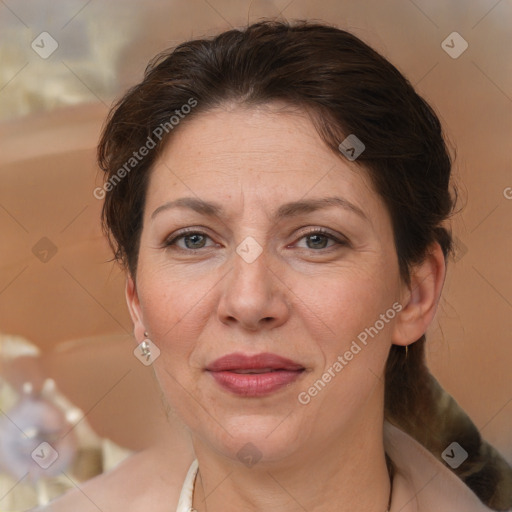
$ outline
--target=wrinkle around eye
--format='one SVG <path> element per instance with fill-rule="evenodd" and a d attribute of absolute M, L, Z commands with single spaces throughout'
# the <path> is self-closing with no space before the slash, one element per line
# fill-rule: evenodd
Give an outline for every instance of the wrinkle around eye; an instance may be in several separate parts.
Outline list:
<path fill-rule="evenodd" d="M 343 236 L 338 237 L 324 228 L 313 228 L 306 232 L 301 233 L 293 244 L 288 244 L 286 248 L 296 248 L 302 251 L 310 251 L 316 253 L 330 253 L 338 249 L 345 247 L 350 247 L 350 242 Z M 207 233 L 197 229 L 190 228 L 185 231 L 179 232 L 175 235 L 174 234 L 166 238 L 162 245 L 162 248 L 175 248 L 181 252 L 194 254 L 217 245 L 211 236 Z M 180 242 L 195 236 L 199 236 L 207 241 L 208 239 L 214 243 L 197 247 L 183 247 L 179 245 Z M 317 235 L 328 242 L 326 247 L 309 247 L 299 245 L 303 239 L 307 245 L 307 239 Z"/>

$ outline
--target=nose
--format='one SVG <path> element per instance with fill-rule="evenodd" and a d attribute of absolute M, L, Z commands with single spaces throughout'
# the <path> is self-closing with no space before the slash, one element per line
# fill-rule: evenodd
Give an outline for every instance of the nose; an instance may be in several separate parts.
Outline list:
<path fill-rule="evenodd" d="M 233 266 L 223 282 L 224 286 L 218 308 L 218 314 L 220 321 L 229 326 L 239 325 L 242 329 L 250 331 L 270 330 L 280 326 L 288 319 L 290 312 L 290 303 L 287 296 L 289 290 L 283 282 L 282 277 L 275 259 L 270 258 L 264 247 L 262 253 L 253 261 L 245 259 L 237 253 L 233 253 Z"/>

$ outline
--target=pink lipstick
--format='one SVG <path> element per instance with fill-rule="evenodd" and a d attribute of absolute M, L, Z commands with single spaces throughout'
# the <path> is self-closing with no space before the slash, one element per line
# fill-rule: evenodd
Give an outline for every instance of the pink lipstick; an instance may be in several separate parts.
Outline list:
<path fill-rule="evenodd" d="M 249 397 L 260 397 L 276 391 L 293 382 L 300 377 L 305 368 L 292 360 L 270 353 L 265 353 L 249 356 L 239 353 L 232 353 L 217 359 L 205 368 L 220 386 L 227 390 L 239 395 Z"/>

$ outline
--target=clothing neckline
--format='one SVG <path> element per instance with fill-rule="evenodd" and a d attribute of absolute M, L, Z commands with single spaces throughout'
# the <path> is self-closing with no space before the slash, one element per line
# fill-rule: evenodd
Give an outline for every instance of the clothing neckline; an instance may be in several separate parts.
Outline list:
<path fill-rule="evenodd" d="M 196 512 L 192 505 L 194 488 L 198 471 L 198 460 L 194 459 L 190 466 L 184 481 L 180 495 L 177 507 L 176 512 Z M 390 512 L 389 508 L 386 512 Z"/>
<path fill-rule="evenodd" d="M 388 512 L 397 511 L 412 500 L 416 501 L 417 510 L 439 510 L 439 507 L 447 505 L 456 510 L 464 510 L 468 512 L 493 511 L 482 503 L 466 484 L 454 473 L 450 470 L 422 445 L 407 433 L 386 420 L 384 424 L 384 447 L 394 466 L 393 484 L 398 470 L 402 478 L 414 483 L 415 492 L 413 496 L 405 496 L 402 490 L 392 484 L 391 503 Z M 194 487 L 198 471 L 198 460 L 194 459 L 189 468 L 182 487 L 177 507 L 175 512 L 195 512 L 192 504 Z M 429 485 L 427 490 L 423 488 L 432 482 L 433 486 Z"/>
<path fill-rule="evenodd" d="M 198 470 L 198 460 L 194 459 L 190 466 L 184 481 L 181 491 L 177 507 L 176 512 L 193 512 L 192 501 L 195 482 Z"/>

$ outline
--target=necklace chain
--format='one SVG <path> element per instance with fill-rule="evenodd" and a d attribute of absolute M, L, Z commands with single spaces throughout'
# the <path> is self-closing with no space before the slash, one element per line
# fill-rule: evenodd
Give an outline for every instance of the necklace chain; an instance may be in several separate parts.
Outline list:
<path fill-rule="evenodd" d="M 385 454 L 386 464 L 388 471 L 390 482 L 390 493 L 388 505 L 386 512 L 390 512 L 391 501 L 392 497 L 393 482 L 394 472 L 394 467 L 392 462 L 390 458 L 386 452 Z M 196 478 L 195 477 L 192 492 L 192 502 L 194 495 Z M 197 512 L 197 510 L 191 506 L 189 509 L 189 512 Z M 199 474 L 199 467 L 197 471 Z M 202 484 L 202 478 L 201 480 L 201 486 Z M 204 488 L 203 491 L 204 494 Z"/>

